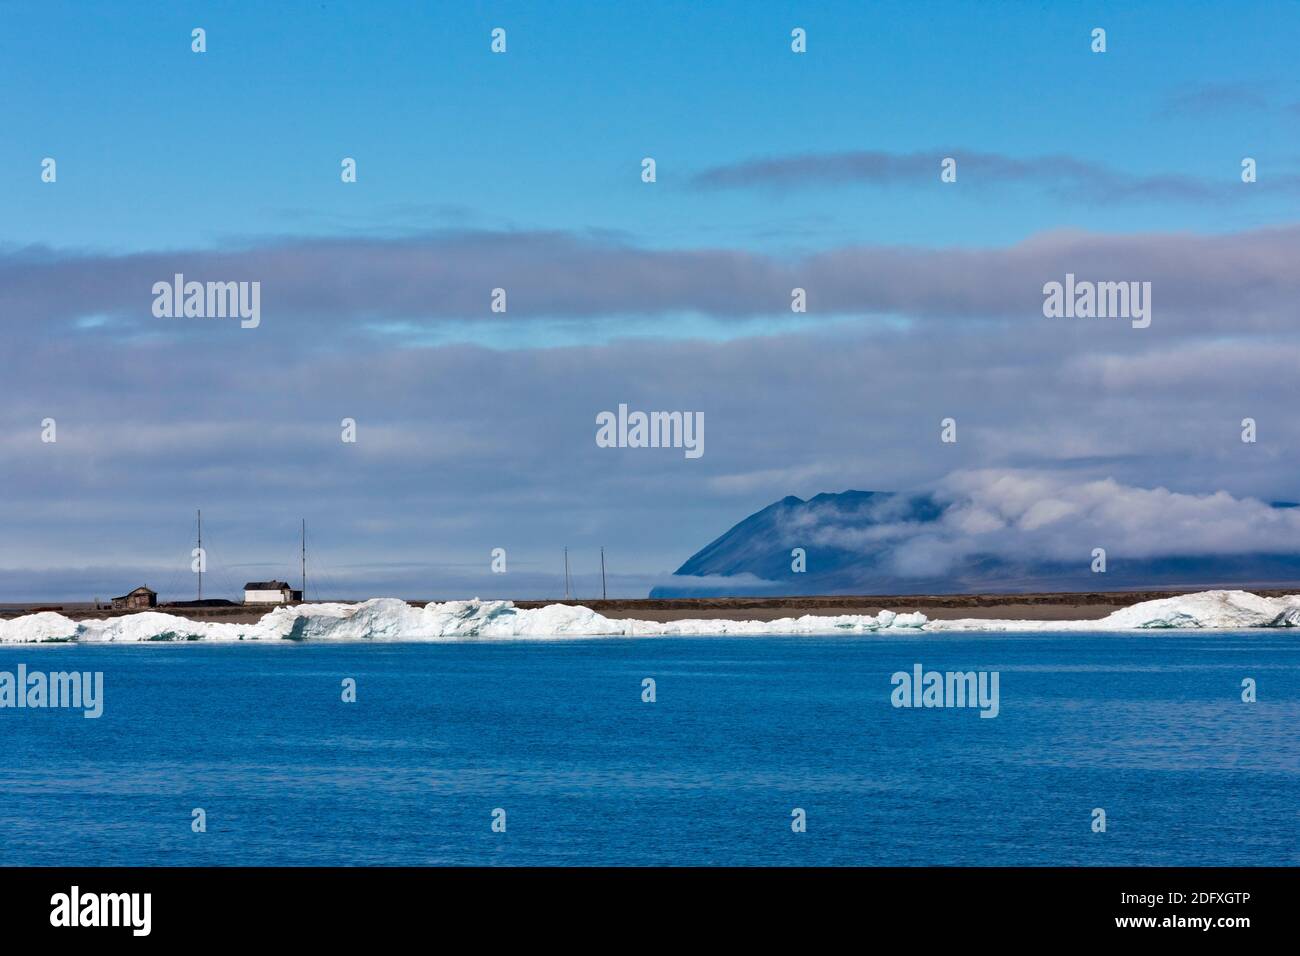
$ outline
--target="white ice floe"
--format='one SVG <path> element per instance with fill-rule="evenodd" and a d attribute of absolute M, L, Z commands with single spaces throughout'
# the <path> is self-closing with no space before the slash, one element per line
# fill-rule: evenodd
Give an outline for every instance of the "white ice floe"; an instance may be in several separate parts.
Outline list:
<path fill-rule="evenodd" d="M 884 609 L 875 615 L 806 616 L 767 621 L 706 619 L 665 622 L 607 618 L 586 607 L 555 604 L 538 609 L 521 609 L 506 601 L 457 601 L 414 607 L 399 599 L 374 599 L 357 604 L 314 604 L 274 608 L 256 622 L 243 624 L 200 621 L 158 612 L 144 612 L 100 620 L 76 621 L 49 611 L 0 622 L 0 644 L 71 642 L 90 643 L 132 643 L 158 641 L 452 641 L 466 639 L 689 636 L 734 635 L 743 636 L 996 631 L 1005 632 L 1126 631 L 1159 628 L 1208 629 L 1300 627 L 1300 595 L 1269 599 L 1248 592 L 1217 590 L 1134 604 L 1099 620 L 1042 621 L 977 619 L 931 620 L 919 612 L 899 614 Z"/>

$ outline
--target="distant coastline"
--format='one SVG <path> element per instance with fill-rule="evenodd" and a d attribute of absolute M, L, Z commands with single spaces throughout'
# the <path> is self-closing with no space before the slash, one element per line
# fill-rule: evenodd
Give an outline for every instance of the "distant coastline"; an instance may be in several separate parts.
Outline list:
<path fill-rule="evenodd" d="M 584 607 L 612 620 L 635 619 L 660 622 L 721 619 L 745 621 L 767 621 L 803 615 L 830 616 L 872 614 L 885 609 L 900 613 L 921 612 L 931 620 L 980 619 L 1052 621 L 1061 620 L 1098 620 L 1115 611 L 1142 602 L 1176 597 L 1205 590 L 1204 587 L 1167 590 L 928 595 L 858 595 L 620 599 L 518 600 L 511 602 L 521 611 L 556 605 Z M 86 602 L 0 603 L 0 621 L 44 610 L 56 612 L 74 621 L 101 620 L 157 611 L 193 621 L 220 623 L 257 623 L 271 610 L 271 606 L 234 604 L 197 607 L 182 602 L 145 609 L 98 609 Z M 1290 588 L 1241 588 L 1263 597 L 1282 597 L 1300 593 L 1299 586 Z M 411 607 L 422 607 L 435 601 L 407 599 Z M 359 604 L 359 599 L 310 603 Z"/>

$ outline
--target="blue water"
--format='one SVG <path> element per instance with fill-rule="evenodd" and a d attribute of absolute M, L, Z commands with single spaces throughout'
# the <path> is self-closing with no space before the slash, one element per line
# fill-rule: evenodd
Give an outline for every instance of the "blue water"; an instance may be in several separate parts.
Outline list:
<path fill-rule="evenodd" d="M 1288 632 L 1236 634 L 1076 635 L 599 640 L 421 645 L 152 646 L 0 648 L 0 669 L 104 671 L 106 712 L 96 721 L 72 711 L 0 709 L 0 864 L 94 865 L 129 864 L 1082 864 L 1087 865 L 1296 864 L 1300 859 L 1300 639 Z M 1000 671 L 1000 716 L 982 720 L 973 709 L 894 709 L 889 675 L 919 662 L 928 669 Z M 1258 681 L 1258 703 L 1240 701 L 1242 677 Z M 357 679 L 358 702 L 341 702 L 341 680 Z M 657 680 L 657 702 L 641 702 L 642 678 Z M 207 833 L 191 832 L 191 810 L 206 810 Z M 1107 833 L 1091 832 L 1094 807 L 1107 811 Z M 807 811 L 807 833 L 790 830 L 795 806 Z M 492 810 L 506 810 L 506 833 L 491 832 Z"/>

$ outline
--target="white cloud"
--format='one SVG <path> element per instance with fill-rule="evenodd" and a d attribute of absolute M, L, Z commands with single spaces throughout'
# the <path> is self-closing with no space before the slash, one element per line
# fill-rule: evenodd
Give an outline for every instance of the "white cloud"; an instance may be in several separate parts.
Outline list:
<path fill-rule="evenodd" d="M 932 493 L 945 510 L 934 522 L 897 521 L 861 528 L 832 508 L 817 513 L 823 523 L 811 532 L 816 543 L 839 547 L 884 550 L 896 573 L 912 576 L 938 574 L 975 555 L 990 555 L 1014 561 L 1087 562 L 1093 548 L 1105 548 L 1110 559 L 1267 553 L 1284 554 L 1300 553 L 1300 509 L 1276 508 L 1254 498 L 1235 497 L 1223 490 L 1208 494 L 1189 494 L 1122 484 L 1112 479 L 1089 480 L 1063 473 L 994 469 L 955 472 L 937 484 Z"/>

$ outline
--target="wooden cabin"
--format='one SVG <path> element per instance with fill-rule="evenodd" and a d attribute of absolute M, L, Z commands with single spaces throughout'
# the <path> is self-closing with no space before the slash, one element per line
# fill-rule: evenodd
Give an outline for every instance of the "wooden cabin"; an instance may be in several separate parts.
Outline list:
<path fill-rule="evenodd" d="M 139 586 L 125 595 L 111 598 L 111 605 L 113 609 L 129 609 L 152 608 L 157 607 L 157 593 L 145 586 Z"/>

